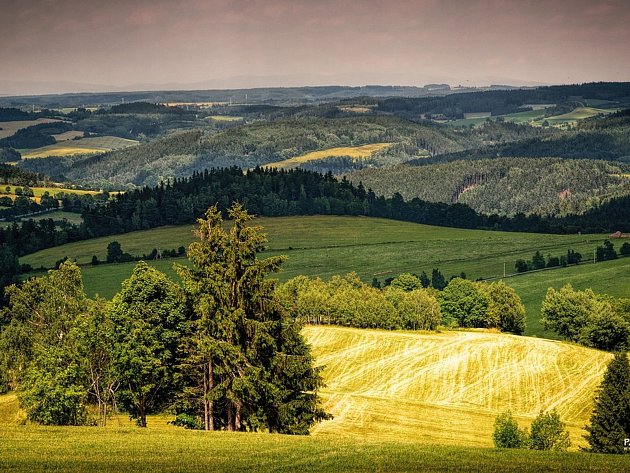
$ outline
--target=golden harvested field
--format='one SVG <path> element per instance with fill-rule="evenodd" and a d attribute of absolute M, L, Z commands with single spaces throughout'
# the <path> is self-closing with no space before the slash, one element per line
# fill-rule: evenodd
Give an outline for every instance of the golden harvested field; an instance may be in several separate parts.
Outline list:
<path fill-rule="evenodd" d="M 354 105 L 347 105 L 345 106 L 337 106 L 338 109 L 344 112 L 361 113 L 369 113 L 375 107 L 371 105 L 370 106 Z"/>
<path fill-rule="evenodd" d="M 391 146 L 391 143 L 376 143 L 372 144 L 350 147 L 340 147 L 311 152 L 282 161 L 268 164 L 264 166 L 280 168 L 293 168 L 310 161 L 318 160 L 333 157 L 337 157 L 348 156 L 356 160 L 370 157 L 375 153 Z"/>
<path fill-rule="evenodd" d="M 528 427 L 540 410 L 557 409 L 570 432 L 573 448 L 585 444 L 583 428 L 589 420 L 594 392 L 600 383 L 611 354 L 561 342 L 495 333 L 452 331 L 436 333 L 393 332 L 324 326 L 306 326 L 302 332 L 313 348 L 317 364 L 325 366 L 323 373 L 327 386 L 322 392 L 326 409 L 334 415 L 334 420 L 324 422 L 315 428 L 314 436 L 353 436 L 368 440 L 374 439 L 465 446 L 491 447 L 494 418 L 501 412 L 510 409 L 522 427 Z"/>
<path fill-rule="evenodd" d="M 211 120 L 222 122 L 230 122 L 239 121 L 243 119 L 242 117 L 223 115 L 215 115 L 211 116 L 206 117 Z"/>
<path fill-rule="evenodd" d="M 543 118 L 539 121 L 543 121 L 545 120 L 552 124 L 571 122 L 588 118 L 602 114 L 608 114 L 618 111 L 615 109 L 602 109 L 590 107 L 578 107 L 572 111 L 564 114 Z"/>
<path fill-rule="evenodd" d="M 76 140 L 67 141 L 30 150 L 21 150 L 23 160 L 24 159 L 42 158 L 53 156 L 68 156 L 78 154 L 95 154 L 136 145 L 139 141 L 110 136 L 104 136 L 102 137 L 93 137 Z"/>
<path fill-rule="evenodd" d="M 0 139 L 12 136 L 19 130 L 32 126 L 40 124 L 57 122 L 62 121 L 57 119 L 44 118 L 40 118 L 36 120 L 16 121 L 12 121 L 0 122 Z"/>

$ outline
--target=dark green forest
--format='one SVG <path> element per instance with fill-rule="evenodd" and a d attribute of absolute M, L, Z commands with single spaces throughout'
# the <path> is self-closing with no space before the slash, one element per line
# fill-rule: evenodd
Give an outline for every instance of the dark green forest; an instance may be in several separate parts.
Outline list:
<path fill-rule="evenodd" d="M 513 215 L 517 213 L 551 215 L 579 214 L 612 197 L 624 195 L 630 191 L 630 179 L 624 176 L 630 169 L 628 165 L 603 161 L 581 160 L 565 160 L 558 158 L 499 158 L 479 160 L 463 160 L 426 166 L 402 165 L 358 170 L 347 174 L 348 179 L 355 184 L 362 182 L 365 187 L 371 189 L 378 195 L 389 197 L 398 191 L 406 201 L 416 198 L 434 202 L 463 203 L 483 214 Z"/>

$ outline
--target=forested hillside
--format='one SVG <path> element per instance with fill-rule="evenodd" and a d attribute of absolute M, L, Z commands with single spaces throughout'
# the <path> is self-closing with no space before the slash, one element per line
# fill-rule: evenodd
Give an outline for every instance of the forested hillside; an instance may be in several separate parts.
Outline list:
<path fill-rule="evenodd" d="M 435 156 L 483 146 L 489 143 L 502 143 L 539 136 L 547 136 L 554 131 L 506 123 L 490 122 L 476 129 L 457 130 L 427 121 L 419 123 L 381 115 L 328 118 L 307 117 L 257 121 L 215 133 L 192 131 L 177 133 L 134 147 L 83 159 L 67 158 L 20 162 L 22 168 L 85 184 L 130 186 L 155 185 L 163 180 L 189 176 L 192 172 L 206 169 L 234 166 L 248 168 L 278 162 L 314 151 L 381 143 L 390 145 L 366 159 L 355 161 L 350 167 L 382 166 L 401 163 L 420 156 Z M 323 172 L 332 171 L 340 174 L 349 167 L 342 157 L 337 157 L 329 162 L 326 160 L 305 164 L 307 168 Z"/>
<path fill-rule="evenodd" d="M 577 122 L 573 130 L 556 132 L 548 136 L 530 137 L 521 140 L 502 143 L 492 143 L 481 147 L 468 149 L 462 152 L 448 153 L 433 157 L 429 160 L 412 160 L 409 164 L 423 165 L 447 161 L 454 161 L 464 159 L 478 159 L 493 158 L 498 156 L 517 157 L 558 157 L 572 159 L 598 159 L 615 161 L 630 162 L 630 108 L 605 117 L 596 117 Z"/>
<path fill-rule="evenodd" d="M 378 169 L 364 169 L 352 172 L 346 176 L 357 185 L 361 181 L 366 188 L 370 188 L 378 195 L 390 196 L 399 192 L 405 200 L 416 198 L 434 202 L 464 203 L 481 213 L 488 214 L 513 215 L 520 212 L 559 215 L 583 212 L 595 206 L 604 199 L 630 192 L 630 180 L 624 175 L 630 168 L 626 165 L 604 161 L 582 160 L 564 160 L 557 158 L 501 158 L 478 160 L 463 160 L 426 166 L 401 165 Z"/>
<path fill-rule="evenodd" d="M 543 87 L 521 90 L 504 90 L 468 93 L 438 97 L 414 98 L 390 98 L 381 100 L 377 102 L 379 110 L 408 118 L 417 118 L 421 116 L 438 115 L 446 119 L 457 119 L 464 118 L 464 113 L 489 112 L 493 116 L 517 112 L 527 109 L 529 104 L 548 104 L 555 105 L 568 102 L 579 103 L 585 103 L 588 99 L 628 105 L 630 101 L 630 83 L 592 83 L 586 84 Z"/>

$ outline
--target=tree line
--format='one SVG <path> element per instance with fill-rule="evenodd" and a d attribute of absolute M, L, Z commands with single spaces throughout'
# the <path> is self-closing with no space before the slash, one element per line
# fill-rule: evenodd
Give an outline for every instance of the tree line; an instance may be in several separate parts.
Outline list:
<path fill-rule="evenodd" d="M 525 330 L 525 309 L 517 293 L 501 281 L 493 283 L 474 282 L 455 277 L 441 290 L 423 286 L 419 278 L 409 273 L 401 274 L 382 290 L 364 283 L 354 272 L 344 276 L 333 276 L 327 283 L 319 278 L 311 279 L 305 276 L 298 276 L 279 286 L 277 292 L 279 299 L 293 316 L 307 323 L 316 324 L 330 324 L 362 328 L 422 330 L 435 330 L 440 326 L 470 328 L 497 328 L 502 331 L 520 334 Z"/>
<path fill-rule="evenodd" d="M 192 223 L 211 205 L 218 204 L 225 209 L 234 201 L 242 202 L 253 214 L 269 216 L 310 215 L 361 215 L 393 219 L 433 225 L 475 229 L 553 233 L 599 232 L 620 230 L 630 232 L 630 196 L 613 199 L 583 214 L 558 218 L 519 214 L 512 217 L 479 214 L 463 204 L 430 203 L 416 198 L 406 202 L 399 193 L 389 198 L 378 196 L 371 190 L 366 190 L 362 184 L 354 185 L 345 179 L 338 180 L 330 173 L 325 175 L 301 170 L 281 170 L 256 168 L 245 173 L 238 167 L 197 172 L 188 178 L 177 179 L 152 187 L 146 187 L 117 195 L 106 202 L 83 196 L 66 196 L 69 208 L 82 209 L 83 223 L 55 229 L 55 221 L 25 222 L 0 229 L 0 244 L 15 255 L 20 256 L 64 243 L 168 225 Z"/>
<path fill-rule="evenodd" d="M 564 339 L 598 349 L 613 351 L 626 350 L 630 349 L 630 299 L 618 298 L 595 294 L 590 288 L 583 291 L 573 289 L 572 285 L 568 284 L 558 290 L 549 288 L 543 301 L 541 309 L 541 321 L 544 327 L 553 331 Z"/>
<path fill-rule="evenodd" d="M 196 428 L 306 434 L 315 422 L 330 417 L 320 408 L 317 391 L 322 385 L 320 369 L 313 366 L 313 356 L 300 334 L 301 324 L 274 298 L 275 282 L 265 277 L 278 271 L 285 257 L 256 258 L 267 240 L 261 228 L 249 225 L 250 215 L 239 205 L 233 205 L 228 212 L 233 224 L 229 230 L 223 229 L 221 213 L 213 206 L 199 222 L 196 241 L 190 245 L 187 254 L 193 266 L 176 266 L 183 284 L 177 285 L 158 271 L 141 261 L 111 301 L 88 298 L 84 292 L 79 267 L 66 262 L 46 277 L 35 278 L 7 289 L 9 304 L 0 318 L 0 387 L 16 389 L 20 404 L 30 421 L 48 425 L 105 424 L 112 409 L 121 408 L 145 428 L 147 415 L 167 409 L 177 415 L 175 424 Z M 98 414 L 90 419 L 88 407 L 93 404 Z"/>

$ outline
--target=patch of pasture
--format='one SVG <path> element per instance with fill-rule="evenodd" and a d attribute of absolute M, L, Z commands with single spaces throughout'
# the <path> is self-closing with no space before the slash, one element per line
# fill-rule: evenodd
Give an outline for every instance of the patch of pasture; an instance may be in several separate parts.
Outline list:
<path fill-rule="evenodd" d="M 284 169 L 293 168 L 305 163 L 312 161 L 335 157 L 349 157 L 355 160 L 363 159 L 371 157 L 375 153 L 381 151 L 391 146 L 391 143 L 375 143 L 360 146 L 342 147 L 331 148 L 312 152 L 277 162 L 266 164 L 265 167 L 274 167 Z"/>
<path fill-rule="evenodd" d="M 28 159 L 43 158 L 53 156 L 69 156 L 79 154 L 96 154 L 137 145 L 139 141 L 110 136 L 105 136 L 101 137 L 90 137 L 77 140 L 62 141 L 62 142 L 30 150 L 20 150 L 22 154 L 22 159 Z"/>
<path fill-rule="evenodd" d="M 0 139 L 12 136 L 21 129 L 27 128 L 35 125 L 63 121 L 58 119 L 44 118 L 40 118 L 35 120 L 13 121 L 8 121 L 0 122 Z"/>

